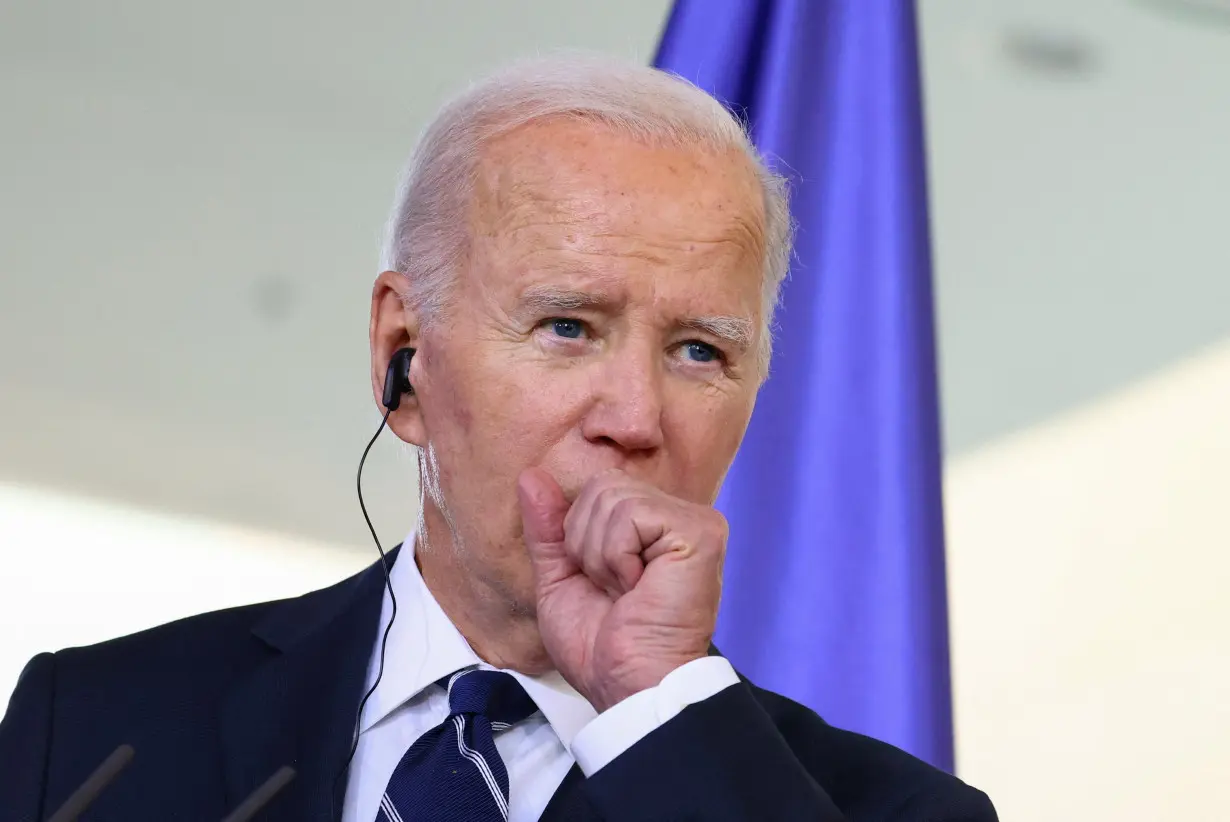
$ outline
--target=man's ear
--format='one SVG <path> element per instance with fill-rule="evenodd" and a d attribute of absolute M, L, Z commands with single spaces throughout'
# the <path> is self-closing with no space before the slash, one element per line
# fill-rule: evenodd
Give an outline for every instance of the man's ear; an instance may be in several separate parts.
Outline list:
<path fill-rule="evenodd" d="M 408 307 L 406 297 L 408 285 L 405 277 L 397 272 L 385 271 L 378 276 L 373 288 L 369 329 L 369 340 L 371 352 L 371 377 L 374 398 L 381 415 L 387 411 L 382 402 L 388 366 L 393 356 L 399 349 L 407 347 L 420 348 L 419 322 L 413 309 Z M 387 427 L 403 441 L 420 446 L 425 445 L 425 434 L 417 389 L 414 394 L 403 394 L 397 410 L 389 415 Z M 411 363 L 411 384 L 418 388 L 414 378 L 421 355 L 417 355 Z"/>

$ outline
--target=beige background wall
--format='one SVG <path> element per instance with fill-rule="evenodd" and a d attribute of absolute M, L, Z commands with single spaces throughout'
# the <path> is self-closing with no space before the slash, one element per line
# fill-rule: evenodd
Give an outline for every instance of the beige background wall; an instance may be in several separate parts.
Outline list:
<path fill-rule="evenodd" d="M 1009 819 L 1136 820 L 1224 818 L 1223 790 L 1230 761 L 1230 343 L 1224 343 L 1139 384 L 954 461 L 947 476 L 953 665 L 960 775 L 990 791 Z"/>

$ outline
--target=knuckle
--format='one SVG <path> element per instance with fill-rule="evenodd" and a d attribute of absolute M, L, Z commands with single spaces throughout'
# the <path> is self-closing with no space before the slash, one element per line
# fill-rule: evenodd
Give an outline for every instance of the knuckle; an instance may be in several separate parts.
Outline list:
<path fill-rule="evenodd" d="M 583 560 L 583 567 L 587 575 L 593 578 L 601 575 L 606 571 L 607 564 L 602 556 L 598 552 L 588 553 Z"/>
<path fill-rule="evenodd" d="M 667 536 L 664 541 L 668 552 L 677 553 L 690 553 L 696 546 L 693 540 L 684 534 L 675 532 Z"/>
<path fill-rule="evenodd" d="M 631 519 L 637 511 L 640 501 L 637 497 L 623 497 L 613 503 L 610 514 L 613 519 Z"/>
<path fill-rule="evenodd" d="M 622 497 L 616 488 L 609 488 L 603 490 L 596 498 L 595 510 L 609 515 L 617 506 Z"/>
<path fill-rule="evenodd" d="M 584 542 L 583 533 L 574 529 L 570 531 L 566 531 L 564 545 L 566 553 L 575 560 L 583 555 L 584 551 Z"/>

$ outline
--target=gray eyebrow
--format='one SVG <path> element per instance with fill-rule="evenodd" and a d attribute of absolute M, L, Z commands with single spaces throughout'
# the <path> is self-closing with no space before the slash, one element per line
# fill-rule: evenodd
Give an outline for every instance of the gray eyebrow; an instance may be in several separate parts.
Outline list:
<path fill-rule="evenodd" d="M 526 308 L 535 311 L 560 310 L 574 310 L 608 305 L 613 301 L 602 295 L 589 292 L 546 285 L 530 286 L 521 296 L 520 301 Z"/>
<path fill-rule="evenodd" d="M 713 316 L 709 317 L 690 318 L 680 323 L 682 327 L 702 331 L 728 343 L 742 351 L 746 351 L 751 347 L 753 336 L 753 323 L 748 319 L 729 316 Z"/>
<path fill-rule="evenodd" d="M 529 286 L 521 296 L 520 302 L 526 310 L 536 313 L 543 313 L 555 310 L 564 311 L 574 311 L 579 309 L 608 307 L 617 301 L 603 294 L 548 285 Z M 742 351 L 750 349 L 754 335 L 754 323 L 750 320 L 739 316 L 715 316 L 687 318 L 679 322 L 679 327 L 698 331 L 708 334 L 733 346 Z"/>

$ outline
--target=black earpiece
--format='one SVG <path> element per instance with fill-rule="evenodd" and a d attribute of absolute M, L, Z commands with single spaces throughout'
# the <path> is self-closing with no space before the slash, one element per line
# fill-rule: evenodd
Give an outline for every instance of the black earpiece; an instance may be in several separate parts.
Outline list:
<path fill-rule="evenodd" d="M 414 390 L 409 379 L 409 371 L 411 360 L 416 352 L 414 348 L 404 347 L 395 352 L 388 365 L 382 398 L 382 402 L 388 411 L 395 411 L 399 407 L 402 394 L 413 394 Z"/>
<path fill-rule="evenodd" d="M 338 796 L 342 778 L 348 771 L 356 752 L 359 739 L 358 728 L 364 709 L 383 677 L 388 638 L 397 615 L 398 607 L 390 576 L 390 563 L 366 509 L 362 489 L 362 473 L 367 455 L 385 427 L 390 416 L 400 405 L 401 397 L 405 394 L 415 394 L 409 378 L 410 363 L 417 350 L 407 346 L 396 351 L 389 363 L 383 388 L 382 403 L 386 409 L 380 425 L 368 443 L 361 456 L 356 476 L 356 490 L 362 514 L 380 555 L 385 584 L 391 605 L 390 618 L 384 629 L 381 640 L 378 672 L 375 680 L 360 700 L 355 719 L 355 730 L 349 755 L 335 776 L 331 800 L 335 803 Z M 334 806 L 333 818 L 339 818 Z"/>

